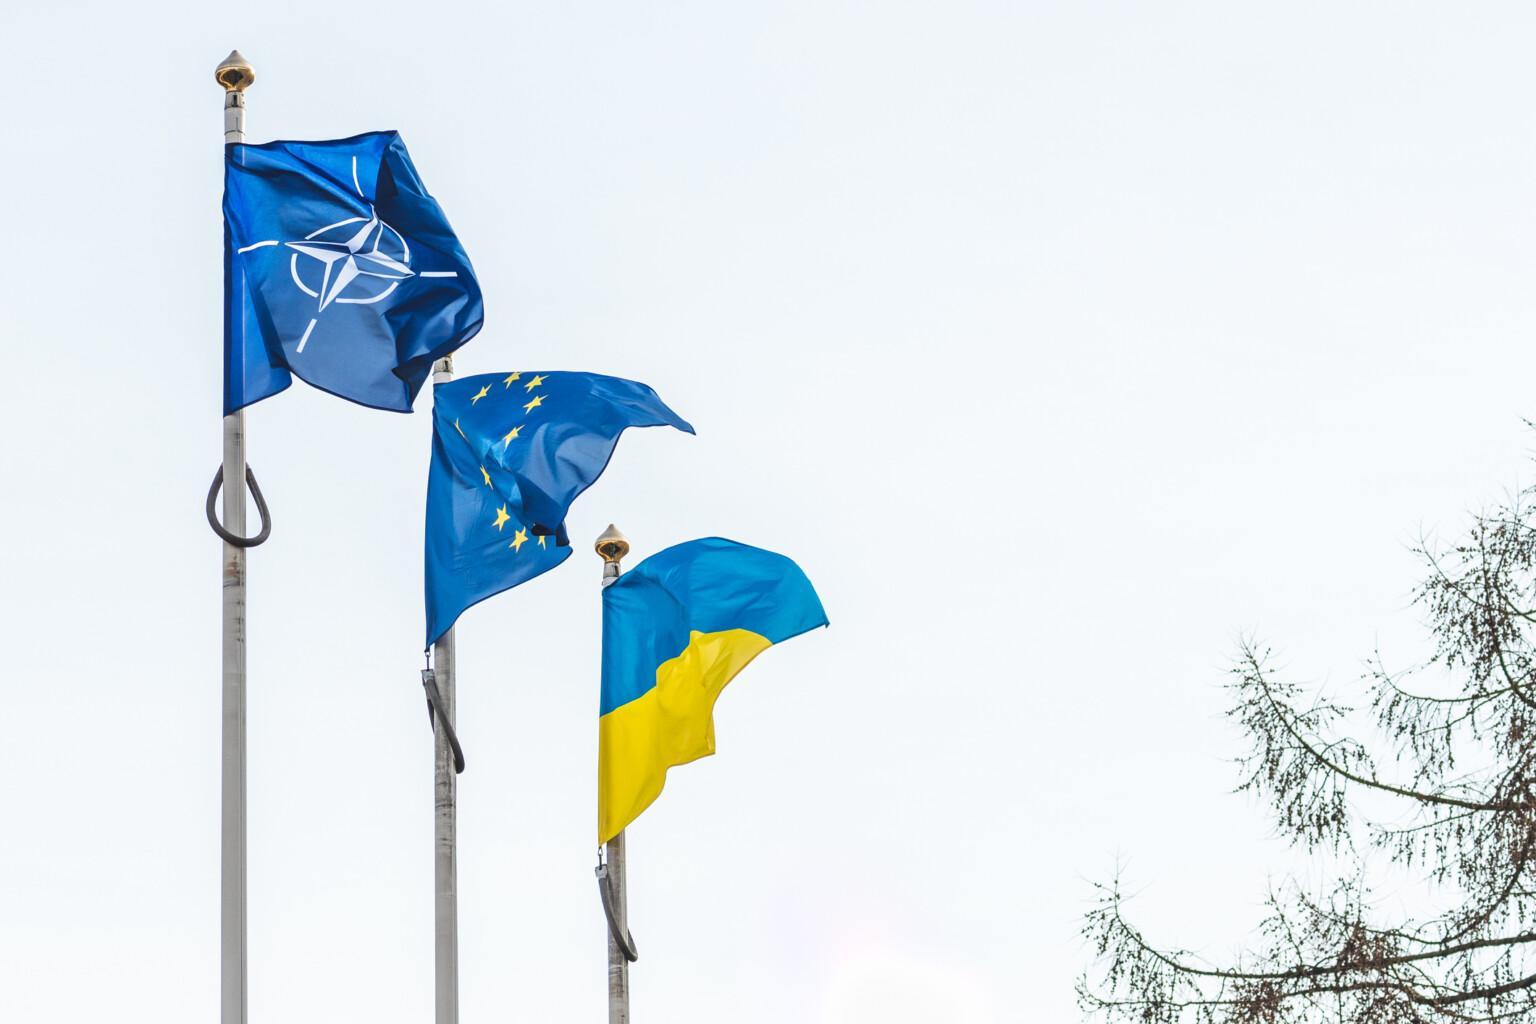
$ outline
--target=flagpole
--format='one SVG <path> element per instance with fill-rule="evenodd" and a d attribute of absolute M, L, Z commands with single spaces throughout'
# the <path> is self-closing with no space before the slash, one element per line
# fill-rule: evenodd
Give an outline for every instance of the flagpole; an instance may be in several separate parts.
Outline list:
<path fill-rule="evenodd" d="M 434 718 L 434 878 L 435 984 L 435 1024 L 459 1024 L 456 846 L 456 777 L 454 755 L 448 731 L 455 719 L 455 652 L 454 631 L 451 627 L 434 644 L 433 672 L 441 704 Z M 433 378 L 434 386 L 452 381 L 454 377 L 452 357 L 447 355 L 434 365 Z"/>
<path fill-rule="evenodd" d="M 608 1024 L 629 1024 L 629 960 L 614 933 L 628 935 L 625 833 L 621 831 L 605 845 L 606 877 L 611 892 L 615 927 L 610 927 L 607 940 L 608 966 Z M 606 589 L 616 581 L 621 572 L 620 561 L 630 551 L 627 539 L 611 524 L 597 539 L 593 547 L 603 560 L 602 588 Z"/>
<path fill-rule="evenodd" d="M 226 542 L 222 554 L 221 920 L 220 931 L 221 1024 L 247 1024 L 247 1015 L 246 696 L 246 549 Z M 245 490 L 246 457 L 243 409 L 223 417 L 223 477 L 222 526 L 231 534 L 244 537 L 246 514 Z M 237 51 L 233 51 L 215 70 L 216 81 L 225 89 L 224 143 L 244 142 L 245 89 L 254 81 L 254 69 Z"/>

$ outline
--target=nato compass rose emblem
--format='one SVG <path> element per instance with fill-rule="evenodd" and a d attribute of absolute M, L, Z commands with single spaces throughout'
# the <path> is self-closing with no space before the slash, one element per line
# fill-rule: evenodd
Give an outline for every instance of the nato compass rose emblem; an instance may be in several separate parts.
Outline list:
<path fill-rule="evenodd" d="M 282 246 L 291 250 L 290 275 L 297 288 L 318 303 L 294 351 L 302 355 L 320 316 L 332 303 L 368 305 L 380 302 L 393 293 L 403 281 L 413 278 L 456 278 L 457 271 L 414 271 L 410 266 L 410 246 L 400 233 L 381 219 L 370 204 L 368 217 L 353 216 L 319 228 L 297 241 L 263 240 L 236 250 L 240 254 L 268 246 Z M 352 157 L 353 184 L 359 198 L 365 198 L 357 176 L 357 156 Z"/>

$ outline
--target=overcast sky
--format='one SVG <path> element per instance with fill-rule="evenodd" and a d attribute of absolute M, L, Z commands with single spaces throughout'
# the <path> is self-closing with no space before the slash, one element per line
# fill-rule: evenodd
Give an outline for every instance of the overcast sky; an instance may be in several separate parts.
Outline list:
<path fill-rule="evenodd" d="M 0 1020 L 208 1022 L 218 1007 L 219 549 L 201 509 L 220 452 L 221 100 L 211 69 L 234 46 L 257 66 L 247 121 L 252 142 L 398 129 L 473 260 L 485 292 L 486 329 L 458 355 L 458 372 L 583 369 L 647 381 L 699 432 L 635 431 L 568 521 L 577 552 L 560 570 L 471 610 L 460 622 L 462 1003 L 465 1022 L 602 1020 L 605 932 L 592 881 L 600 565 L 589 543 L 612 520 L 644 555 L 698 535 L 720 534 L 792 555 L 819 587 L 833 626 L 773 649 L 735 681 L 717 708 L 719 756 L 682 769 L 629 834 L 637 1022 L 1070 1021 L 1090 884 L 1122 867 L 1150 934 L 1219 955 L 1249 939 L 1267 879 L 1291 862 L 1257 806 L 1231 793 L 1240 738 L 1225 720 L 1224 670 L 1245 631 L 1274 642 L 1292 679 L 1347 689 L 1371 647 L 1418 656 L 1410 543 L 1529 478 L 1536 362 L 1536 14 L 1523 5 L 1284 4 L 744 4 L 32 3 L 9 11 L 0 44 L 0 335 L 12 379 L 0 411 L 0 633 L 10 665 L 0 717 Z M 251 554 L 249 599 L 250 1019 L 419 1024 L 431 1015 L 431 748 L 420 688 L 421 554 L 431 395 L 409 416 L 370 411 L 298 385 L 248 412 L 250 456 L 276 517 L 272 541 Z"/>

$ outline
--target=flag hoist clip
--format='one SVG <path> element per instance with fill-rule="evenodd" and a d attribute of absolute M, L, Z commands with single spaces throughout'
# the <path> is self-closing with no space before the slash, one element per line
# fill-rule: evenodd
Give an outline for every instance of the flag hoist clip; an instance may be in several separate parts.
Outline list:
<path fill-rule="evenodd" d="M 252 537 L 241 537 L 230 532 L 219 522 L 215 509 L 215 504 L 224 480 L 224 472 L 222 464 L 215 475 L 206 497 L 205 512 L 209 525 L 217 535 L 227 543 L 237 548 L 250 548 L 261 544 L 269 538 L 271 531 L 271 522 L 269 510 L 252 470 L 248 464 L 245 469 L 245 481 L 252 495 L 262 523 L 260 532 Z"/>
<path fill-rule="evenodd" d="M 435 732 L 438 709 L 444 704 L 430 662 L 430 650 L 427 655 L 427 666 L 421 672 L 422 683 L 426 697 L 430 725 Z M 463 752 L 452 723 L 448 715 L 444 714 L 442 718 L 445 735 L 453 754 L 455 774 L 463 774 L 466 764 Z"/>

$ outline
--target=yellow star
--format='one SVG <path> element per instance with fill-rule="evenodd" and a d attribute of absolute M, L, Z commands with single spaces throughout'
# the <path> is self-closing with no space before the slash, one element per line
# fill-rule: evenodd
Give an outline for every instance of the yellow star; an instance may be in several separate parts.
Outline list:
<path fill-rule="evenodd" d="M 546 535 L 539 535 L 538 538 L 539 547 L 542 549 L 546 548 Z"/>
<path fill-rule="evenodd" d="M 525 386 L 525 391 L 530 391 L 534 388 L 541 385 L 545 381 L 545 377 L 541 375 L 535 375 Z"/>
<path fill-rule="evenodd" d="M 520 552 L 520 548 L 527 540 L 526 530 L 522 529 L 518 529 L 515 533 L 512 542 L 508 545 L 516 552 Z"/>
<path fill-rule="evenodd" d="M 506 522 L 511 518 L 507 513 L 505 505 L 497 509 L 496 519 L 493 525 L 500 531 Z"/>
<path fill-rule="evenodd" d="M 529 412 L 533 409 L 541 405 L 544 397 L 540 395 L 534 397 L 531 401 L 524 406 L 525 412 Z"/>
<path fill-rule="evenodd" d="M 457 418 L 454 422 L 455 429 L 460 433 L 461 437 L 467 440 L 467 437 L 462 430 L 459 424 L 459 420 Z"/>
<path fill-rule="evenodd" d="M 479 468 L 483 475 L 484 481 L 487 486 L 492 486 L 492 482 L 489 474 L 483 465 Z"/>
<path fill-rule="evenodd" d="M 488 392 L 488 387 L 483 386 L 477 394 L 472 399 L 472 405 L 478 402 L 482 398 L 487 396 Z"/>
<path fill-rule="evenodd" d="M 520 376 L 520 372 L 513 372 L 504 379 L 504 387 L 510 387 L 510 384 L 519 380 Z"/>
<path fill-rule="evenodd" d="M 511 430 L 503 439 L 504 445 L 509 445 L 510 441 L 518 438 L 522 426 L 520 425 L 511 429 Z"/>

